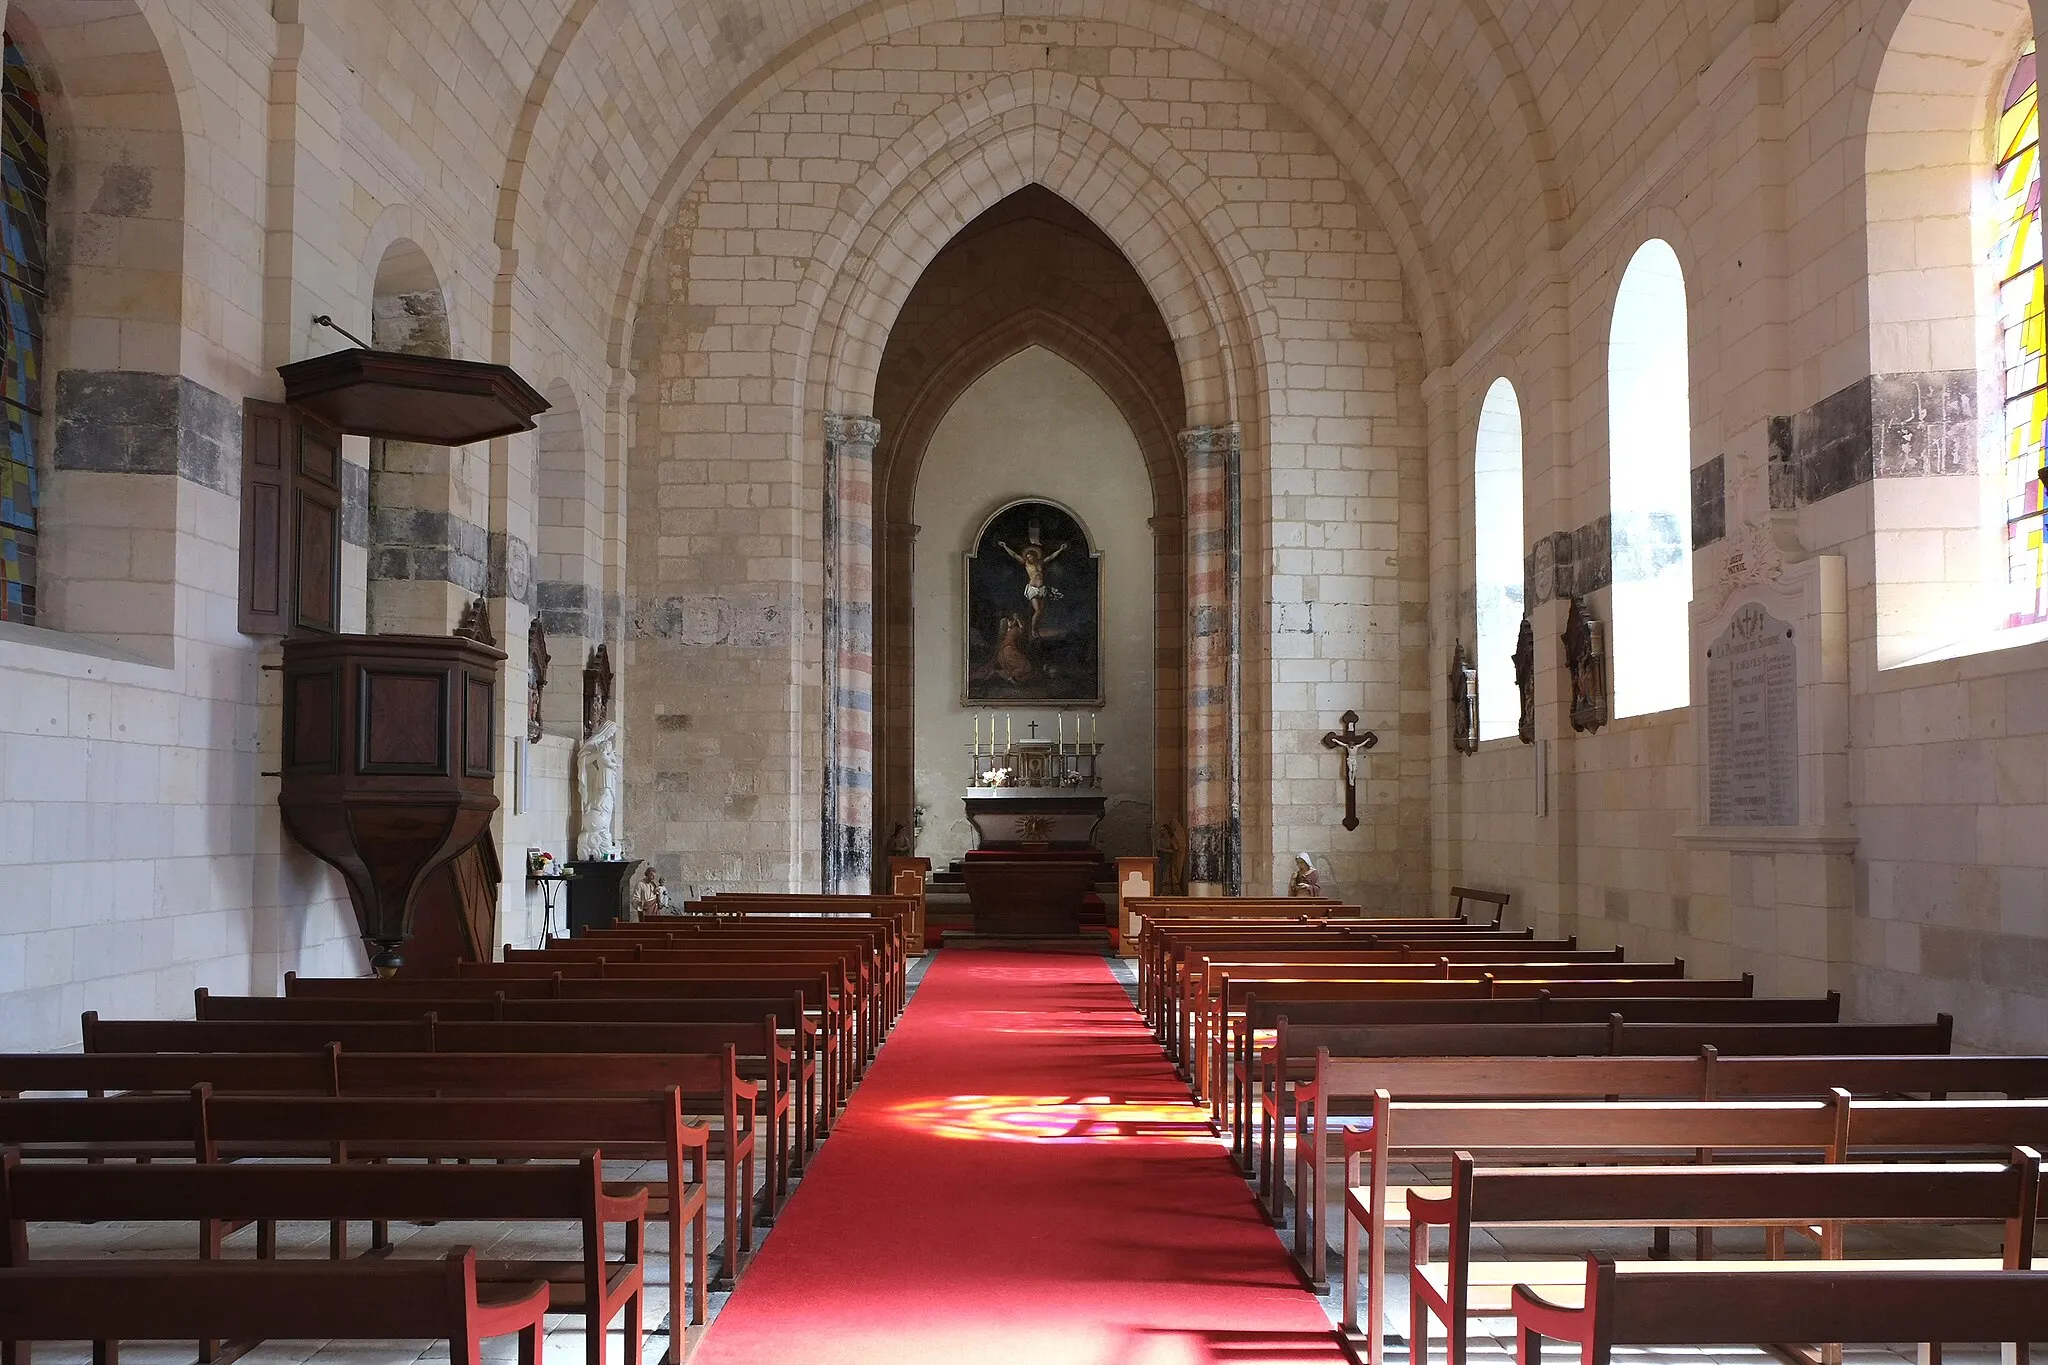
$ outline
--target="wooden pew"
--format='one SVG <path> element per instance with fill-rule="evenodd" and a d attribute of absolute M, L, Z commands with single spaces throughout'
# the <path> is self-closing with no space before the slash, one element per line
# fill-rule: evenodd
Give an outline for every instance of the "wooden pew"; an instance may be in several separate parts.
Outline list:
<path fill-rule="evenodd" d="M 855 945 L 865 950 L 884 983 L 891 1021 L 901 1013 L 907 984 L 907 959 L 888 921 L 874 920 L 771 921 L 760 919 L 730 921 L 707 917 L 678 917 L 588 929 L 574 938 L 552 940 L 548 946 L 606 946 L 616 943 L 637 943 L 655 947 L 700 947 L 708 949 L 753 946 L 777 952 L 785 948 Z"/>
<path fill-rule="evenodd" d="M 556 958 L 548 962 L 458 963 L 455 978 L 416 978 L 411 984 L 415 989 L 437 980 L 472 981 L 503 989 L 518 981 L 565 983 L 555 994 L 568 995 L 567 983 L 614 983 L 610 995 L 636 998 L 669 995 L 707 997 L 801 992 L 807 1002 L 820 999 L 830 1027 L 838 1032 L 843 1063 L 839 1080 L 846 1093 L 871 1058 L 880 1036 L 871 1026 L 872 1006 L 840 970 L 825 966 L 816 972 L 769 962 L 754 966 L 618 962 Z M 573 993 L 594 997 L 606 992 L 587 990 Z"/>
<path fill-rule="evenodd" d="M 352 1053 L 331 1045 L 323 1054 L 307 1054 L 308 1061 L 325 1061 L 332 1095 L 415 1095 L 476 1097 L 658 1095 L 676 1089 L 687 1112 L 716 1106 L 719 1127 L 704 1131 L 706 1157 L 720 1165 L 725 1241 L 720 1281 L 734 1280 L 752 1244 L 753 1219 L 746 1214 L 755 1186 L 759 1084 L 740 1078 L 736 1049 L 728 1047 L 718 1055 L 670 1053 Z M 132 1080 L 147 1071 L 123 1053 L 121 1060 L 97 1075 L 89 1065 L 101 1058 L 53 1055 L 46 1067 L 23 1066 L 21 1057 L 0 1057 L 0 1090 L 115 1088 L 84 1083 L 118 1074 Z M 168 1055 L 159 1075 L 179 1077 L 184 1085 L 210 1083 L 223 1090 L 236 1087 L 235 1053 Z M 17 1087 L 7 1082 L 33 1075 L 39 1084 Z M 145 1083 L 123 1089 L 162 1089 Z M 68 1075 L 72 1082 L 45 1083 Z M 672 1185 L 681 1178 L 671 1169 Z"/>
<path fill-rule="evenodd" d="M 0 1221 L 6 1228 L 5 1267 L 34 1265 L 27 1225 L 45 1222 L 184 1222 L 368 1219 L 379 1220 L 574 1221 L 581 1227 L 582 1254 L 575 1262 L 511 1261 L 471 1265 L 475 1278 L 522 1291 L 536 1279 L 548 1284 L 548 1309 L 585 1316 L 586 1356 L 591 1365 L 603 1365 L 606 1327 L 622 1318 L 627 1365 L 638 1365 L 643 1327 L 645 1190 L 622 1195 L 607 1192 L 599 1153 L 591 1153 L 572 1165 L 467 1166 L 397 1166 L 273 1164 L 107 1165 L 23 1162 L 17 1152 L 0 1153 Z M 606 1254 L 606 1230 L 616 1224 L 625 1226 L 625 1258 L 613 1261 Z M 205 1259 L 223 1260 L 218 1241 L 202 1249 Z"/>
<path fill-rule="evenodd" d="M 1688 1102 L 1666 1101 L 1577 1101 L 1474 1104 L 1395 1100 L 1384 1089 L 1374 1096 L 1369 1134 L 1347 1134 L 1342 1326 L 1359 1330 L 1360 1229 L 1365 1229 L 1368 1248 L 1365 1268 L 1373 1320 L 1364 1332 L 1368 1365 L 1384 1363 L 1385 1252 L 1387 1226 L 1407 1221 L 1410 1189 L 1389 1182 L 1392 1163 L 1416 1155 L 1442 1160 L 1457 1150 L 1509 1154 L 1520 1160 L 1592 1160 L 1624 1154 L 1686 1159 L 1702 1148 L 1773 1153 L 1810 1152 L 1838 1162 L 1846 1144 L 1847 1106 L 1836 1100 Z M 1369 1178 L 1359 1169 L 1362 1159 L 1372 1162 Z M 1417 1187 L 1438 1198 L 1442 1187 Z"/>
<path fill-rule="evenodd" d="M 1240 919 L 1260 920 L 1333 915 L 1358 918 L 1364 914 L 1363 907 L 1332 897 L 1214 897 L 1158 896 L 1128 898 L 1120 904 L 1120 937 L 1127 942 L 1141 937 L 1154 919 L 1195 918 L 1207 920 Z"/>
<path fill-rule="evenodd" d="M 1275 1029 L 1284 1017 L 1292 1027 L 1410 1023 L 1540 1023 L 1603 1021 L 1616 1014 L 1631 1022 L 1766 1023 L 1838 1023 L 1840 993 L 1810 998 L 1615 996 L 1577 998 L 1556 996 L 1543 987 L 1531 995 L 1444 999 L 1322 998 L 1311 984 L 1252 982 L 1239 1015 L 1229 1021 L 1225 1036 L 1231 1055 L 1219 1058 L 1215 1077 L 1216 1121 L 1231 1126 L 1234 1152 L 1251 1174 L 1249 1134 L 1255 1047 L 1271 1045 Z"/>
<path fill-rule="evenodd" d="M 1533 979 L 1682 978 L 1683 963 L 1626 963 L 1617 951 L 1548 950 L 1517 953 L 1485 948 L 1431 947 L 1421 951 L 1368 949 L 1339 952 L 1190 952 L 1184 964 L 1184 995 L 1167 1048 L 1202 1092 L 1215 1065 L 1214 1052 L 1225 1045 L 1220 1033 L 1222 989 L 1227 981 L 1353 979 L 1391 974 L 1388 969 L 1414 969 L 1412 975 L 1451 979 L 1491 973 Z"/>
<path fill-rule="evenodd" d="M 2024 1146 L 1999 1163 L 1904 1163 L 1882 1166 L 1732 1166 L 1485 1169 L 1463 1150 L 1453 1156 L 1449 1186 L 1442 1192 L 1411 1190 L 1407 1202 L 1410 1239 L 1411 1365 L 1427 1365 L 1431 1320 L 1444 1324 L 1448 1365 L 1466 1365 L 1469 1317 L 1505 1315 L 1512 1310 L 1511 1287 L 1520 1283 L 1554 1293 L 1583 1283 L 1582 1261 L 1473 1261 L 1474 1229 L 1484 1227 L 1770 1227 L 1777 1229 L 1858 1223 L 1998 1223 L 2004 1227 L 2002 1255 L 1997 1260 L 1944 1263 L 1946 1269 L 2027 1269 L 2032 1262 L 2040 1157 Z M 1431 1233 L 1440 1227 L 1448 1234 L 1447 1257 L 1432 1261 Z M 1838 1242 L 1829 1257 L 1840 1259 Z"/>
<path fill-rule="evenodd" d="M 750 1022 L 635 1024 L 596 1022 L 446 1021 L 429 1012 L 417 1020 L 104 1020 L 91 1010 L 81 1018 L 84 1053 L 209 1052 L 253 1052 L 278 1046 L 314 1051 L 333 1045 L 348 1053 L 627 1053 L 719 1055 L 731 1049 L 739 1060 L 741 1075 L 765 1088 L 770 1141 L 769 1179 L 762 1192 L 758 1221 L 770 1225 L 788 1186 L 794 1136 L 792 1075 L 794 1055 L 780 1046 L 774 1016 L 761 1016 Z M 723 1096 L 696 1095 L 692 1114 L 718 1119 Z"/>
<path fill-rule="evenodd" d="M 1578 1343 L 1583 1365 L 1609 1365 L 1615 1346 L 1704 1345 L 1755 1341 L 1940 1342 L 1991 1340 L 2021 1343 L 2048 1338 L 2048 1272 L 2033 1270 L 1943 1270 L 1920 1263 L 1834 1262 L 1781 1263 L 1766 1269 L 1738 1263 L 1620 1263 L 1595 1252 L 1587 1256 L 1584 1282 L 1568 1291 L 1517 1285 L 1513 1294 L 1519 1365 L 1539 1365 L 1543 1338 Z"/>
<path fill-rule="evenodd" d="M 1608 960 L 1459 961 L 1454 955 L 1440 954 L 1434 963 L 1387 962 L 1375 963 L 1192 959 L 1200 969 L 1177 1011 L 1168 1050 L 1199 1088 L 1213 1064 L 1212 1050 L 1221 1043 L 1204 1031 L 1216 1022 L 1209 1010 L 1211 998 L 1219 995 L 1225 979 L 1313 981 L 1320 979 L 1353 980 L 1364 978 L 1426 980 L 1510 979 L 1537 982 L 1679 979 L 1684 976 L 1684 961 L 1636 963 Z"/>
<path fill-rule="evenodd" d="M 686 903 L 686 913 L 704 913 L 749 920 L 759 917 L 839 917 L 864 914 L 887 918 L 896 922 L 907 951 L 927 952 L 927 934 L 923 916 L 924 906 L 919 898 L 889 895 L 782 894 L 766 893 L 717 893 Z"/>
<path fill-rule="evenodd" d="M 54 1262 L 0 1270 L 0 1316 L 23 1341 L 93 1341 L 95 1365 L 116 1365 L 118 1343 L 124 1339 L 327 1338 L 349 1341 L 425 1338 L 446 1341 L 454 1365 L 482 1365 L 481 1341 L 516 1332 L 521 1365 L 538 1365 L 540 1328 L 550 1297 L 544 1281 L 514 1286 L 479 1286 L 474 1249 L 464 1247 L 437 1261 L 265 1262 L 175 1262 L 148 1260 Z"/>
<path fill-rule="evenodd" d="M 191 1061 L 210 1061 L 214 1082 L 196 1084 L 186 1093 L 131 1094 L 103 1099 L 43 1098 L 0 1100 L 0 1143 L 30 1158 L 184 1158 L 206 1162 L 254 1157 L 496 1159 L 501 1160 L 574 1159 L 595 1148 L 621 1160 L 661 1161 L 667 1174 L 662 1182 L 635 1181 L 609 1188 L 642 1193 L 649 1213 L 668 1224 L 671 1289 L 682 1302 L 684 1247 L 689 1246 L 690 1323 L 703 1323 L 708 1309 L 707 1130 L 684 1122 L 680 1092 L 608 1097 L 394 1097 L 243 1093 L 236 1090 L 241 1055 L 195 1058 L 172 1054 L 120 1057 L 64 1057 L 78 1067 L 54 1080 L 103 1080 L 108 1059 L 156 1066 L 160 1075 L 128 1077 L 161 1084 L 137 1088 L 170 1091 L 190 1074 Z M 346 1222 L 331 1227 L 330 1254 L 347 1252 Z M 217 1248 L 221 1230 L 210 1225 L 202 1229 L 202 1244 Z M 269 1246 L 270 1230 L 259 1233 L 259 1246 Z"/>
<path fill-rule="evenodd" d="M 470 978 L 303 978 L 288 970 L 284 978 L 284 999 L 404 999 L 424 1001 L 443 998 L 490 999 L 501 995 L 508 1001 L 562 1001 L 713 1002 L 735 998 L 788 997 L 812 1020 L 821 1043 L 822 1064 L 830 1076 L 821 1129 L 851 1089 L 853 1031 L 841 997 L 825 990 L 822 976 L 816 981 L 718 979 L 714 980 L 570 977 L 558 972 L 493 980 Z"/>
<path fill-rule="evenodd" d="M 776 998 L 675 1000 L 600 1000 L 508 999 L 502 991 L 468 997 L 455 996 L 383 998 L 372 992 L 360 998 L 328 996 L 219 996 L 202 987 L 195 990 L 195 1018 L 223 1020 L 413 1020 L 430 1013 L 443 1022 L 467 1020 L 544 1023 L 597 1023 L 636 1025 L 710 1023 L 771 1018 L 792 1055 L 793 1088 L 804 1101 L 796 1107 L 792 1167 L 799 1172 L 815 1147 L 826 1113 L 836 1048 L 826 1046 L 814 1018 L 803 1010 L 801 997 Z"/>
<path fill-rule="evenodd" d="M 489 966 L 501 973 L 520 968 L 583 970 L 594 966 L 598 975 L 634 976 L 634 968 L 675 967 L 677 973 L 655 973 L 707 980 L 728 976 L 763 976 L 775 972 L 823 970 L 829 980 L 829 989 L 843 991 L 852 1004 L 864 1058 L 878 1049 L 893 1013 L 882 984 L 861 955 L 847 950 L 746 947 L 716 948 L 649 946 L 643 942 L 577 940 L 559 941 L 546 949 L 507 949 L 503 964 L 462 964 L 476 975 L 494 975 L 479 969 Z"/>
<path fill-rule="evenodd" d="M 1629 1023 L 1616 1015 L 1607 1024 L 1324 1026 L 1277 1029 L 1275 1046 L 1263 1055 L 1259 1071 L 1261 1187 L 1278 1222 L 1286 1127 L 1299 1127 L 1300 1104 L 1313 1107 L 1308 1146 L 1295 1145 L 1296 1249 L 1308 1257 L 1320 1282 L 1326 1163 L 1334 1154 L 1329 1137 L 1329 1115 L 1346 1115 L 1385 1086 L 1370 1080 L 1379 1061 L 1393 1057 L 1698 1057 L 1709 1046 L 1719 1055 L 1854 1054 L 1947 1053 L 1953 1037 L 1953 1018 L 1941 1014 L 1928 1025 L 1678 1023 Z M 1298 1216 L 1305 1199 L 1309 1217 Z M 1303 1096 L 1303 1080 L 1313 1088 Z"/>
<path fill-rule="evenodd" d="M 1566 1057 L 1486 1056 L 1349 1059 L 1320 1053 L 1314 1080 L 1298 1087 L 1304 1101 L 1297 1110 L 1297 1232 L 1308 1224 L 1313 1279 L 1323 1280 L 1321 1217 L 1325 1194 L 1324 1166 L 1313 1154 L 1347 1149 L 1355 1136 L 1333 1130 L 1332 1117 L 1355 1109 L 1352 1099 L 1385 1089 L 1397 1100 L 1490 1101 L 1622 1098 L 1638 1099 L 1827 1098 L 1839 1091 L 1857 1096 L 1983 1094 L 2026 1096 L 2048 1093 L 2048 1056 L 1972 1056 L 1922 1055 L 1725 1057 L 1711 1045 L 1689 1057 Z M 2030 1127 L 2032 1108 L 1995 1113 L 1984 1107 L 1963 1105 L 1946 1123 L 1957 1141 L 1973 1136 L 1983 1145 L 2048 1147 L 2048 1130 Z M 1903 1126 L 1920 1122 L 1917 1100 L 1898 1109 L 1883 1101 L 1869 1105 L 1860 1147 L 1927 1146 L 1925 1131 Z M 1964 1128 L 1966 1116 L 1975 1113 L 1981 1128 Z"/>
<path fill-rule="evenodd" d="M 1254 924 L 1241 920 L 1150 920 L 1140 941 L 1137 961 L 1141 1007 L 1157 1028 L 1153 1013 L 1162 1001 L 1172 995 L 1172 986 L 1164 980 L 1166 967 L 1190 944 L 1257 944 L 1301 938 L 1311 942 L 1368 943 L 1432 940 L 1523 942 L 1534 940 L 1532 931 L 1498 931 L 1489 926 L 1473 926 L 1446 920 L 1404 920 L 1321 918 L 1304 917 L 1284 923 Z"/>

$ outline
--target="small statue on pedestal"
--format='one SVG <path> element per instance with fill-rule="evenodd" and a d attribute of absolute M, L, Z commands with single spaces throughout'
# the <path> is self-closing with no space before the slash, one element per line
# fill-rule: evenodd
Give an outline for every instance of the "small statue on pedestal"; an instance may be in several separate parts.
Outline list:
<path fill-rule="evenodd" d="M 651 863 L 643 867 L 633 887 L 632 902 L 636 919 L 643 920 L 672 913 L 665 884 Z"/>
<path fill-rule="evenodd" d="M 1289 884 L 1288 897 L 1320 898 L 1322 894 L 1320 875 L 1307 853 L 1296 853 L 1295 858 L 1295 868 Z"/>

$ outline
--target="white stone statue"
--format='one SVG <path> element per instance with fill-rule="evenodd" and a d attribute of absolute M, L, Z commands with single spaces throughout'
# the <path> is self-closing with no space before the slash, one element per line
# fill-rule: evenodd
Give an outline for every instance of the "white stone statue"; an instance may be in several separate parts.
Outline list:
<path fill-rule="evenodd" d="M 621 764 L 618 749 L 617 721 L 607 719 L 584 742 L 578 751 L 577 766 L 580 806 L 578 857 L 585 860 L 617 858 L 616 821 Z"/>

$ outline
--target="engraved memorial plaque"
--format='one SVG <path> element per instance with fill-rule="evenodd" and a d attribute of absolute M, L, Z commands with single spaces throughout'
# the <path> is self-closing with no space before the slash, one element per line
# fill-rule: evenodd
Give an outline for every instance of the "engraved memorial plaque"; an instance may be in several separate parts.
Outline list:
<path fill-rule="evenodd" d="M 1797 665 L 1791 626 L 1773 617 L 1761 603 L 1747 602 L 1735 609 L 1724 632 L 1711 644 L 1705 669 L 1709 824 L 1716 826 L 1791 826 L 1799 823 Z"/>

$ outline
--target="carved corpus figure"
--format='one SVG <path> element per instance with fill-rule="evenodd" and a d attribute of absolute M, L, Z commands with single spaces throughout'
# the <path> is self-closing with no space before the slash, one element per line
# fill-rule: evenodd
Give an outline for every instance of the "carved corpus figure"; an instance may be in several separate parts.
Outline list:
<path fill-rule="evenodd" d="M 1340 718 L 1341 730 L 1326 733 L 1321 742 L 1325 748 L 1342 748 L 1344 753 L 1345 813 L 1343 827 L 1347 830 L 1356 830 L 1359 823 L 1356 808 L 1356 790 L 1359 774 L 1357 759 L 1360 749 L 1372 749 L 1379 742 L 1376 733 L 1369 731 L 1357 732 L 1356 725 L 1359 718 L 1356 712 L 1348 710 Z"/>
<path fill-rule="evenodd" d="M 578 847 L 578 857 L 587 860 L 608 859 L 618 856 L 615 834 L 620 768 L 617 723 L 607 718 L 585 741 L 578 751 L 577 770 L 581 820 Z"/>
<path fill-rule="evenodd" d="M 1295 867 L 1289 883 L 1288 893 L 1289 897 L 1300 897 L 1319 898 L 1322 893 L 1319 873 L 1307 853 L 1296 853 L 1295 858 Z"/>

